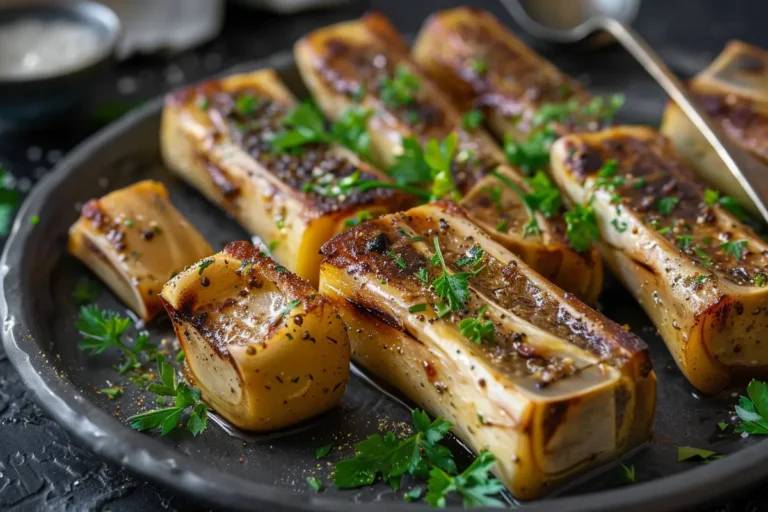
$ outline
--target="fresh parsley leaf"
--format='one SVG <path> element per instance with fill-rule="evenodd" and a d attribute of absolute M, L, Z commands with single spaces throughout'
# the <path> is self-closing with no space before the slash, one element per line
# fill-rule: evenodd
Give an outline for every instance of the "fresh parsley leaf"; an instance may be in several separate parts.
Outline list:
<path fill-rule="evenodd" d="M 666 216 L 670 216 L 675 206 L 679 203 L 679 199 L 675 197 L 665 197 L 659 199 L 657 203 L 657 208 L 661 215 Z"/>
<path fill-rule="evenodd" d="M 566 231 L 566 235 L 569 240 L 571 245 L 576 251 L 581 252 L 587 250 L 591 245 L 593 241 L 600 239 L 600 233 L 595 212 L 591 205 L 578 205 L 570 211 L 565 212 L 564 217 L 567 226 Z"/>
<path fill-rule="evenodd" d="M 446 496 L 452 492 L 458 492 L 463 498 L 465 508 L 476 507 L 505 507 L 505 503 L 493 497 L 504 489 L 504 485 L 498 480 L 490 477 L 489 472 L 497 460 L 490 452 L 483 450 L 469 467 L 462 473 L 452 476 L 439 467 L 433 467 L 429 474 L 428 491 L 425 500 L 433 507 L 443 508 L 446 504 Z"/>
<path fill-rule="evenodd" d="M 73 293 L 73 298 L 78 305 L 85 305 L 94 302 L 98 297 L 100 292 L 100 288 L 97 282 L 91 280 L 86 277 L 81 277 L 76 284 Z"/>
<path fill-rule="evenodd" d="M 128 420 L 131 427 L 140 431 L 151 430 L 157 428 L 161 428 L 161 435 L 165 435 L 177 428 L 182 415 L 185 411 L 189 410 L 186 427 L 195 437 L 207 429 L 207 421 L 209 406 L 201 401 L 200 391 L 179 382 L 174 368 L 159 356 L 156 359 L 160 380 L 150 384 L 147 389 L 151 392 L 161 396 L 173 397 L 173 406 L 131 416 Z"/>
<path fill-rule="evenodd" d="M 704 200 L 706 205 L 711 206 L 717 204 L 722 206 L 741 221 L 746 220 L 748 217 L 739 204 L 737 200 L 729 196 L 722 196 L 718 191 L 710 189 L 706 189 L 704 193 Z"/>
<path fill-rule="evenodd" d="M 386 254 L 388 256 L 392 257 L 394 260 L 397 266 L 402 269 L 406 269 L 407 267 L 407 263 L 393 251 L 392 250 L 388 250 Z"/>
<path fill-rule="evenodd" d="M 698 459 L 706 463 L 708 463 L 712 461 L 723 457 L 723 456 L 713 451 L 692 447 L 685 446 L 683 447 L 678 447 L 677 458 L 678 462 L 688 461 L 694 459 Z"/>
<path fill-rule="evenodd" d="M 502 189 L 500 185 L 495 185 L 492 187 L 485 187 L 482 189 L 489 197 L 495 208 L 498 213 L 502 213 L 504 209 L 501 201 L 502 193 Z"/>
<path fill-rule="evenodd" d="M 431 191 L 433 199 L 439 199 L 447 196 L 457 200 L 459 196 L 453 177 L 451 170 L 451 166 L 458 144 L 458 136 L 454 131 L 443 140 L 431 139 L 427 141 L 424 152 L 424 160 L 430 169 L 432 184 Z"/>
<path fill-rule="evenodd" d="M 456 466 L 449 449 L 437 443 L 448 433 L 452 425 L 439 417 L 431 422 L 425 412 L 415 409 L 412 414 L 413 423 L 417 432 L 412 436 L 399 441 L 391 431 L 383 437 L 375 433 L 355 446 L 356 454 L 354 458 L 341 461 L 336 465 L 333 484 L 342 489 L 355 488 L 372 484 L 379 475 L 395 489 L 399 488 L 402 475 L 408 474 L 425 476 L 428 471 L 428 463 L 451 473 L 456 472 Z"/>
<path fill-rule="evenodd" d="M 430 167 L 424 159 L 423 151 L 418 140 L 412 137 L 405 137 L 402 141 L 402 153 L 395 158 L 395 164 L 388 170 L 388 174 L 398 183 L 403 184 L 422 184 L 430 182 L 432 175 Z"/>
<path fill-rule="evenodd" d="M 175 359 L 178 362 L 184 361 L 185 359 L 185 354 L 184 350 L 178 350 L 180 351 L 176 354 Z"/>
<path fill-rule="evenodd" d="M 319 492 L 324 489 L 322 482 L 317 478 L 313 476 L 314 477 L 308 477 L 307 480 L 308 484 L 317 492 Z"/>
<path fill-rule="evenodd" d="M 713 276 L 706 274 L 700 274 L 702 275 L 698 275 L 694 280 L 694 281 L 696 284 L 700 284 Z"/>
<path fill-rule="evenodd" d="M 111 386 L 111 387 L 99 389 L 98 393 L 107 396 L 111 400 L 115 399 L 122 395 L 124 391 L 124 389 L 118 386 Z"/>
<path fill-rule="evenodd" d="M 250 116 L 254 114 L 257 105 L 259 100 L 258 96 L 254 94 L 241 94 L 236 98 L 235 103 L 235 109 L 237 113 L 243 116 Z"/>
<path fill-rule="evenodd" d="M 717 424 L 718 428 L 722 431 L 724 431 L 728 428 L 728 424 L 724 422 L 720 422 Z"/>
<path fill-rule="evenodd" d="M 418 93 L 420 89 L 420 82 L 419 78 L 411 73 L 406 65 L 400 65 L 396 69 L 393 77 L 384 78 L 380 85 L 380 97 L 384 103 L 394 108 L 408 106 L 415 102 Z"/>
<path fill-rule="evenodd" d="M 451 311 L 459 311 L 463 310 L 466 301 L 469 297 L 469 279 L 478 273 L 482 269 L 474 270 L 473 272 L 449 273 L 441 250 L 439 244 L 438 238 L 436 235 L 433 239 L 435 250 L 435 255 L 433 258 L 433 264 L 439 264 L 442 268 L 442 274 L 434 280 L 432 284 L 436 294 L 442 301 L 446 303 Z"/>
<path fill-rule="evenodd" d="M 678 248 L 682 250 L 686 250 L 692 245 L 693 241 L 693 236 L 689 235 L 678 235 L 675 244 Z"/>
<path fill-rule="evenodd" d="M 409 233 L 402 228 L 397 228 L 397 232 L 401 235 L 406 237 L 415 242 L 421 241 L 423 239 L 419 236 L 413 235 Z"/>
<path fill-rule="evenodd" d="M 367 131 L 367 124 L 368 120 L 373 114 L 372 110 L 355 105 L 346 109 L 332 126 L 331 130 L 331 134 L 336 141 L 350 149 L 365 159 L 370 159 L 370 151 L 371 141 L 370 136 Z"/>
<path fill-rule="evenodd" d="M 291 301 L 285 306 L 277 312 L 277 318 L 281 319 L 291 312 L 295 308 L 301 304 L 301 300 L 296 299 Z"/>
<path fill-rule="evenodd" d="M 420 487 L 414 487 L 402 496 L 405 500 L 410 502 L 417 501 L 420 499 L 423 493 L 423 489 Z"/>
<path fill-rule="evenodd" d="M 488 65 L 486 59 L 474 58 L 469 59 L 469 66 L 476 74 L 480 75 L 484 74 L 487 70 Z"/>
<path fill-rule="evenodd" d="M 536 200 L 529 194 L 525 194 L 520 188 L 520 187 L 507 177 L 494 170 L 490 174 L 497 178 L 519 197 L 529 216 L 529 221 L 524 227 L 523 232 L 523 236 L 536 235 L 540 234 L 541 232 L 536 219 L 534 205 Z"/>
<path fill-rule="evenodd" d="M 747 240 L 741 240 L 739 241 L 729 241 L 721 244 L 720 246 L 726 254 L 733 256 L 736 260 L 740 260 L 743 258 L 745 249 L 747 248 L 748 242 Z"/>
<path fill-rule="evenodd" d="M 768 435 L 768 383 L 763 382 L 756 380 L 752 380 L 747 388 L 747 396 L 741 396 L 738 404 L 735 408 L 737 414 L 741 421 L 736 427 L 735 432 L 760 435 Z"/>
<path fill-rule="evenodd" d="M 768 281 L 768 277 L 764 274 L 759 274 L 754 277 L 754 285 L 758 287 L 764 287 Z"/>
<path fill-rule="evenodd" d="M 426 284 L 428 284 L 429 280 L 428 273 L 425 267 L 420 267 L 418 270 L 417 274 L 417 278 L 422 282 Z"/>
<path fill-rule="evenodd" d="M 426 311 L 428 305 L 424 304 L 417 304 L 409 307 L 408 309 L 410 313 L 416 313 Z"/>
<path fill-rule="evenodd" d="M 492 321 L 483 319 L 487 309 L 485 305 L 480 308 L 475 318 L 464 318 L 459 324 L 460 331 L 463 336 L 477 344 L 481 344 L 484 340 L 490 343 L 494 343 L 495 333 L 495 329 Z"/>
<path fill-rule="evenodd" d="M 507 161 L 511 164 L 518 166 L 526 173 L 530 173 L 548 166 L 550 157 L 550 149 L 557 137 L 554 131 L 548 128 L 540 130 L 536 130 L 523 142 L 514 142 L 511 138 L 506 138 L 504 142 L 504 148 Z"/>
<path fill-rule="evenodd" d="M 462 120 L 462 129 L 469 131 L 479 128 L 482 124 L 484 120 L 484 115 L 482 111 L 475 109 L 463 113 Z"/>
<path fill-rule="evenodd" d="M 282 123 L 285 128 L 271 137 L 270 142 L 273 152 L 284 152 L 295 149 L 308 144 L 317 143 L 327 143 L 331 141 L 331 137 L 327 132 L 324 117 L 315 104 L 311 102 L 303 102 L 295 108 L 283 118 Z"/>
<path fill-rule="evenodd" d="M 712 265 L 712 260 L 710 256 L 700 247 L 694 248 L 694 252 L 704 266 L 708 267 Z"/>
<path fill-rule="evenodd" d="M 206 268 L 215 263 L 213 259 L 207 259 L 202 261 L 198 264 L 198 275 L 202 275 Z"/>
<path fill-rule="evenodd" d="M 620 233 L 624 233 L 627 229 L 628 228 L 628 224 L 624 221 L 620 221 L 618 218 L 614 218 L 611 222 L 611 223 L 616 230 Z"/>
<path fill-rule="evenodd" d="M 537 171 L 534 176 L 526 179 L 526 181 L 533 190 L 533 193 L 526 195 L 526 200 L 533 210 L 541 211 L 547 218 L 551 217 L 559 212 L 561 207 L 561 195 L 559 190 L 545 173 L 541 171 Z"/>
<path fill-rule="evenodd" d="M 20 195 L 18 191 L 6 188 L 5 181 L 6 170 L 0 163 L 0 236 L 7 236 L 11 229 L 13 218 L 13 212 L 20 201 Z"/>
<path fill-rule="evenodd" d="M 624 104 L 626 100 L 625 96 L 622 94 L 615 94 L 608 96 L 599 96 L 593 97 L 588 105 L 583 108 L 583 113 L 589 116 L 597 117 L 606 122 L 612 121 L 618 111 Z"/>
<path fill-rule="evenodd" d="M 458 260 L 456 264 L 457 266 L 462 267 L 467 265 L 471 265 L 473 267 L 477 267 L 481 263 L 485 253 L 484 252 L 483 248 L 478 245 L 474 245 L 466 252 L 466 256 Z"/>
<path fill-rule="evenodd" d="M 496 227 L 496 231 L 502 232 L 507 231 L 508 227 L 507 222 L 506 220 L 503 220 L 499 222 Z"/>
<path fill-rule="evenodd" d="M 331 448 L 331 444 L 326 444 L 316 449 L 316 458 L 319 459 L 324 457 L 330 452 Z"/>
<path fill-rule="evenodd" d="M 139 369 L 140 365 L 139 353 L 155 354 L 156 347 L 147 341 L 148 336 L 145 332 L 139 334 L 133 346 L 127 344 L 121 339 L 132 323 L 130 319 L 122 316 L 115 312 L 102 310 L 96 305 L 81 307 L 79 318 L 75 325 L 83 337 L 78 347 L 92 355 L 100 354 L 110 348 L 116 348 L 123 352 L 127 359 L 126 363 L 120 367 L 121 373 L 133 369 Z"/>
<path fill-rule="evenodd" d="M 629 483 L 636 483 L 636 473 L 634 465 L 626 466 L 625 464 L 621 464 L 622 471 L 622 475 L 625 481 Z"/>
<path fill-rule="evenodd" d="M 39 215 L 32 215 L 29 217 L 29 221 L 30 225 L 35 226 L 39 224 L 40 219 Z"/>
<path fill-rule="evenodd" d="M 355 217 L 347 219 L 345 222 L 345 227 L 353 227 L 359 225 L 364 222 L 373 218 L 370 212 L 366 210 L 358 212 Z"/>

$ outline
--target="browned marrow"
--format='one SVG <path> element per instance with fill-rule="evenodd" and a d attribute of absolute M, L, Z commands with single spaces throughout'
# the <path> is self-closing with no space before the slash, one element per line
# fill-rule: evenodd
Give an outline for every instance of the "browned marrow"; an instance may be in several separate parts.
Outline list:
<path fill-rule="evenodd" d="M 497 457 L 496 473 L 518 499 L 539 498 L 551 485 L 614 457 L 648 438 L 655 402 L 655 377 L 647 348 L 640 339 L 550 283 L 471 222 L 456 204 L 445 200 L 373 220 L 330 240 L 323 248 L 324 259 L 321 271 L 321 292 L 337 306 L 349 329 L 353 358 L 361 366 L 395 387 L 433 415 L 443 417 L 454 423 L 454 432 L 475 451 L 488 449 Z M 446 312 L 434 283 L 445 273 L 471 273 L 464 303 Z M 447 270 L 433 259 L 439 247 Z M 483 328 L 474 330 L 466 324 L 476 322 Z"/>
<path fill-rule="evenodd" d="M 288 154 L 273 152 L 270 142 L 271 137 L 282 129 L 283 120 L 298 103 L 273 70 L 264 70 L 208 82 L 179 91 L 168 97 L 164 111 L 161 138 L 163 155 L 167 166 L 233 216 L 240 224 L 270 247 L 272 255 L 290 270 L 316 284 L 320 260 L 318 252 L 322 243 L 346 228 L 347 221 L 367 212 L 368 217 L 401 209 L 402 195 L 391 190 L 379 189 L 362 192 L 358 190 L 344 191 L 339 188 L 340 181 L 358 173 L 361 180 L 387 180 L 387 177 L 346 149 L 324 143 L 317 143 Z"/>
<path fill-rule="evenodd" d="M 693 385 L 705 393 L 715 393 L 723 389 L 738 375 L 757 375 L 768 370 L 768 348 L 765 341 L 768 332 L 768 245 L 750 229 L 717 203 L 710 204 L 705 200 L 704 189 L 685 162 L 677 155 L 666 138 L 647 127 L 619 127 L 601 132 L 565 136 L 554 145 L 552 156 L 552 172 L 561 187 L 574 202 L 582 204 L 590 201 L 596 213 L 602 237 L 600 245 L 603 257 L 650 316 L 680 368 Z"/>
<path fill-rule="evenodd" d="M 470 217 L 502 244 L 521 256 L 530 265 L 564 288 L 591 302 L 596 299 L 602 284 L 602 267 L 596 250 L 582 255 L 571 249 L 565 239 L 560 218 L 545 219 L 538 211 L 534 214 L 541 233 L 527 233 L 524 229 L 531 219 L 519 194 L 511 191 L 488 172 L 496 170 L 518 186 L 524 194 L 531 191 L 519 170 L 505 163 L 505 155 L 489 134 L 482 127 L 469 127 L 462 121 L 462 113 L 442 91 L 426 77 L 410 58 L 403 38 L 383 15 L 374 12 L 357 21 L 341 23 L 314 31 L 298 42 L 295 48 L 296 60 L 305 82 L 319 105 L 330 119 L 337 119 L 349 108 L 357 104 L 373 112 L 367 124 L 372 143 L 372 158 L 382 168 L 390 168 L 404 151 L 403 140 L 413 136 L 421 145 L 432 139 L 442 140 L 452 134 L 457 134 L 458 150 L 450 170 L 458 190 L 465 197 L 463 204 Z M 399 75 L 408 75 L 405 98 L 393 99 L 383 85 Z M 493 201 L 492 189 L 502 189 L 501 203 Z"/>

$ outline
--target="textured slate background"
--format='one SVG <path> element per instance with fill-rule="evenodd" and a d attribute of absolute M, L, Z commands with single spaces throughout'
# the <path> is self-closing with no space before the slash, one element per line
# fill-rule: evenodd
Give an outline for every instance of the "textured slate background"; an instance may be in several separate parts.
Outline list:
<path fill-rule="evenodd" d="M 161 56 L 135 58 L 119 66 L 104 82 L 98 94 L 80 115 L 66 120 L 66 124 L 31 135 L 0 134 L 0 163 L 10 169 L 17 187 L 25 194 L 73 146 L 102 125 L 128 109 L 171 88 L 194 81 L 245 60 L 258 58 L 288 47 L 309 30 L 332 22 L 354 17 L 371 8 L 382 10 L 392 18 L 402 31 L 414 33 L 430 12 L 453 5 L 470 4 L 491 10 L 514 26 L 496 1 L 369 0 L 355 2 L 345 7 L 286 18 L 277 17 L 232 6 L 228 7 L 225 29 L 217 40 L 194 51 L 168 58 Z M 137 479 L 114 465 L 105 463 L 69 439 L 68 435 L 36 406 L 0 348 L 0 510 L 139 510 L 146 512 L 161 510 L 199 510 L 198 506 L 167 490 Z M 708 63 L 728 39 L 737 38 L 768 48 L 768 32 L 765 28 L 768 11 L 768 2 L 760 0 L 645 0 L 636 27 L 681 75 L 693 74 Z M 768 511 L 768 486 L 768 482 L 762 488 L 713 506 L 712 512 L 751 512 Z M 555 62 L 567 65 L 570 53 L 539 47 L 547 55 L 559 54 Z M 606 57 L 615 56 L 619 48 L 605 50 Z"/>

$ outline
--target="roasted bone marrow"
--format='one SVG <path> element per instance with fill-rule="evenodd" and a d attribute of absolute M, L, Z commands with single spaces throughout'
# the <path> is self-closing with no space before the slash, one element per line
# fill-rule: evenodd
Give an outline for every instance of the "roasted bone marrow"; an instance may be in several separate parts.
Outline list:
<path fill-rule="evenodd" d="M 149 321 L 164 309 L 158 293 L 169 279 L 189 265 L 213 253 L 213 249 L 193 226 L 189 224 L 170 202 L 167 189 L 159 182 L 147 180 L 110 193 L 101 198 L 89 201 L 82 207 L 80 217 L 69 229 L 68 250 L 88 267 L 141 319 Z"/>
<path fill-rule="evenodd" d="M 537 498 L 551 486 L 579 472 L 613 458 L 648 438 L 655 405 L 655 377 L 647 348 L 641 340 L 540 276 L 521 260 L 474 225 L 456 204 L 445 200 L 373 220 L 339 235 L 324 245 L 320 291 L 337 306 L 348 327 L 354 362 L 394 387 L 430 413 L 453 422 L 454 432 L 473 450 L 489 449 L 496 457 L 495 473 L 519 500 Z M 446 275 L 467 279 L 465 289 L 446 296 Z"/>
<path fill-rule="evenodd" d="M 768 163 L 768 52 L 740 41 L 731 41 L 711 65 L 690 81 L 689 88 L 699 104 L 715 123 L 740 147 L 762 162 Z M 716 189 L 738 200 L 740 204 L 759 217 L 759 211 L 711 146 L 675 103 L 670 102 L 665 109 L 661 131 L 669 137 L 679 154 L 689 162 L 697 174 Z"/>
<path fill-rule="evenodd" d="M 720 205 L 706 201 L 704 188 L 665 137 L 647 127 L 619 127 L 601 132 L 569 135 L 555 142 L 552 155 L 552 175 L 573 202 L 592 205 L 603 238 L 599 245 L 603 257 L 651 318 L 683 373 L 696 388 L 708 394 L 719 392 L 740 374 L 757 375 L 768 368 L 768 351 L 764 342 L 768 329 L 768 245 L 750 229 Z"/>
<path fill-rule="evenodd" d="M 368 180 L 389 180 L 386 176 L 362 161 L 351 151 L 327 142 L 310 143 L 296 151 L 277 152 L 271 142 L 274 136 L 285 129 L 286 118 L 297 107 L 297 102 L 272 69 L 207 82 L 174 93 L 167 99 L 163 114 L 161 138 L 162 153 L 167 166 L 231 215 L 250 233 L 256 235 L 270 247 L 271 254 L 288 269 L 315 284 L 320 261 L 319 249 L 324 242 L 346 228 L 347 221 L 361 215 L 374 216 L 400 209 L 401 196 L 396 192 L 382 188 L 365 191 L 357 189 L 346 190 L 342 186 L 345 179 Z"/>
<path fill-rule="evenodd" d="M 200 390 L 205 401 L 237 428 L 254 431 L 274 430 L 295 424 L 328 410 L 339 402 L 349 378 L 350 349 L 345 326 L 330 302 L 317 293 L 308 282 L 293 274 L 248 242 L 232 242 L 223 251 L 197 263 L 168 282 L 162 290 L 162 297 L 185 355 L 187 379 Z"/>
<path fill-rule="evenodd" d="M 531 193 L 531 188 L 518 170 L 506 164 L 504 154 L 489 134 L 481 127 L 467 126 L 461 113 L 444 93 L 427 78 L 410 58 L 403 38 L 382 14 L 369 14 L 360 20 L 342 23 L 312 32 L 296 44 L 296 60 L 305 82 L 316 101 L 330 119 L 338 119 L 348 109 L 356 105 L 372 111 L 368 124 L 373 158 L 381 168 L 391 168 L 404 151 L 404 140 L 412 138 L 422 145 L 431 140 L 444 140 L 453 134 L 457 137 L 457 156 L 452 163 L 451 170 L 457 190 L 465 198 L 462 204 L 470 216 L 499 242 L 523 258 L 525 262 L 567 290 L 590 302 L 595 301 L 602 285 L 602 266 L 596 251 L 577 252 L 570 248 L 562 232 L 562 222 L 556 214 L 551 220 L 526 210 L 521 194 Z M 495 177 L 488 174 L 497 171 L 515 184 L 519 193 L 513 192 Z M 535 231 L 525 230 L 532 220 L 539 228 Z"/>

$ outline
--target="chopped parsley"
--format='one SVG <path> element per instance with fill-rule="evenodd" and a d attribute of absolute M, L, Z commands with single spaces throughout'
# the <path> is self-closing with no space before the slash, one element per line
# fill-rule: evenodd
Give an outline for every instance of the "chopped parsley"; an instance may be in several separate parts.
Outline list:
<path fill-rule="evenodd" d="M 502 213 L 504 209 L 501 201 L 502 193 L 502 189 L 500 185 L 495 185 L 492 187 L 485 187 L 482 189 L 489 197 L 495 208 L 497 212 Z"/>
<path fill-rule="evenodd" d="M 326 444 L 316 449 L 316 458 L 319 459 L 324 457 L 330 452 L 331 448 L 331 444 Z"/>
<path fill-rule="evenodd" d="M 621 464 L 622 472 L 622 476 L 625 481 L 629 483 L 636 483 L 636 473 L 634 465 L 626 466 L 625 464 Z"/>
<path fill-rule="evenodd" d="M 508 227 L 507 222 L 506 220 L 503 220 L 499 222 L 496 227 L 496 231 L 502 232 L 507 231 Z"/>
<path fill-rule="evenodd" d="M 417 242 L 422 240 L 423 239 L 419 236 L 412 235 L 406 231 L 402 228 L 397 228 L 397 231 L 399 234 L 408 238 L 414 242 Z"/>
<path fill-rule="evenodd" d="M 417 304 L 409 307 L 408 310 L 411 313 L 416 313 L 426 311 L 428 305 L 424 304 Z"/>
<path fill-rule="evenodd" d="M 657 205 L 657 209 L 661 215 L 665 216 L 669 216 L 679 202 L 679 199 L 675 197 L 666 197 L 658 200 Z"/>
<path fill-rule="evenodd" d="M 727 254 L 734 257 L 736 260 L 740 260 L 743 258 L 746 247 L 747 249 L 748 241 L 746 240 L 741 240 L 739 241 L 729 241 L 721 244 L 720 247 Z"/>
<path fill-rule="evenodd" d="M 301 304 L 301 300 L 297 299 L 291 301 L 285 306 L 277 312 L 277 318 L 281 319 L 290 313 L 293 309 L 297 307 Z"/>
<path fill-rule="evenodd" d="M 433 507 L 442 508 L 446 507 L 446 496 L 451 492 L 458 492 L 462 497 L 465 508 L 476 507 L 505 507 L 505 503 L 493 497 L 504 489 L 504 485 L 498 480 L 491 477 L 489 473 L 497 459 L 487 450 L 483 450 L 469 467 L 463 472 L 453 476 L 437 465 L 429 473 L 428 492 L 424 500 Z"/>
<path fill-rule="evenodd" d="M 532 209 L 540 211 L 548 218 L 558 213 L 561 208 L 561 195 L 559 189 L 555 186 L 544 171 L 537 171 L 533 177 L 526 178 L 526 182 L 530 185 L 533 190 L 533 194 L 528 194 L 526 197 Z"/>
<path fill-rule="evenodd" d="M 692 245 L 693 241 L 693 236 L 689 235 L 680 235 L 676 237 L 675 246 L 682 250 L 687 250 Z"/>
<path fill-rule="evenodd" d="M 308 144 L 317 143 L 330 143 L 331 138 L 327 131 L 324 116 L 314 103 L 306 101 L 298 105 L 282 119 L 283 130 L 273 135 L 269 141 L 273 151 L 278 152 L 287 152 Z"/>
<path fill-rule="evenodd" d="M 39 215 L 32 215 L 29 217 L 29 221 L 30 225 L 35 226 L 39 224 L 40 219 Z"/>
<path fill-rule="evenodd" d="M 699 460 L 705 463 L 708 463 L 712 461 L 723 457 L 723 456 L 713 451 L 687 446 L 678 447 L 677 456 L 677 461 L 681 462 L 693 460 Z"/>
<path fill-rule="evenodd" d="M 373 113 L 373 111 L 356 105 L 346 109 L 332 126 L 331 131 L 332 137 L 341 144 L 366 159 L 370 159 L 371 140 L 367 130 L 367 122 Z"/>
<path fill-rule="evenodd" d="M 704 200 L 706 205 L 710 206 L 718 204 L 727 210 L 741 221 L 746 220 L 748 217 L 737 201 L 733 197 L 721 195 L 718 191 L 710 189 L 706 189 L 704 193 Z"/>
<path fill-rule="evenodd" d="M 76 284 L 73 293 L 73 298 L 78 305 L 85 305 L 94 302 L 99 295 L 100 291 L 99 283 L 91 280 L 86 277 L 81 277 Z"/>
<path fill-rule="evenodd" d="M 711 275 L 707 274 L 699 274 L 694 280 L 695 284 L 700 284 L 712 277 Z"/>
<path fill-rule="evenodd" d="M 364 222 L 373 218 L 370 212 L 366 210 L 358 212 L 355 217 L 347 219 L 345 222 L 345 227 L 352 227 L 357 226 Z"/>
<path fill-rule="evenodd" d="M 739 403 L 735 408 L 737 415 L 742 422 L 736 426 L 735 432 L 757 435 L 768 435 L 768 383 L 758 381 L 753 379 L 749 384 L 747 388 L 747 396 L 740 396 Z"/>
<path fill-rule="evenodd" d="M 317 477 L 311 476 L 313 477 L 308 477 L 307 480 L 308 484 L 317 492 L 321 491 L 324 488 L 322 483 Z"/>
<path fill-rule="evenodd" d="M 114 400 L 120 396 L 124 393 L 124 389 L 121 387 L 115 385 L 107 388 L 102 388 L 98 390 L 98 393 L 107 396 L 110 400 Z"/>
<path fill-rule="evenodd" d="M 457 469 L 450 450 L 438 443 L 448 432 L 453 425 L 444 419 L 438 418 L 430 422 L 428 415 L 423 411 L 416 409 L 411 413 L 416 434 L 399 441 L 391 431 L 383 437 L 375 433 L 355 446 L 356 456 L 351 459 L 344 460 L 336 464 L 333 483 L 340 489 L 348 489 L 371 485 L 379 475 L 395 489 L 399 489 L 402 476 L 406 473 L 423 477 L 428 474 L 430 466 L 438 467 L 452 475 Z"/>
<path fill-rule="evenodd" d="M 407 268 L 407 264 L 404 259 L 403 259 L 399 256 L 393 251 L 392 250 L 388 250 L 386 254 L 386 255 L 391 257 L 393 258 L 395 263 L 398 267 L 402 269 L 406 269 Z"/>
<path fill-rule="evenodd" d="M 205 270 L 206 269 L 213 264 L 214 264 L 214 260 L 212 259 L 206 259 L 199 263 L 198 268 L 198 275 L 202 275 Z"/>
<path fill-rule="evenodd" d="M 482 125 L 484 118 L 483 112 L 477 109 L 473 109 L 463 114 L 462 119 L 462 128 L 465 130 L 470 131 L 478 128 Z"/>
<path fill-rule="evenodd" d="M 132 323 L 131 319 L 112 311 L 101 310 L 97 305 L 82 306 L 78 320 L 75 325 L 83 338 L 78 347 L 92 355 L 98 355 L 110 348 L 116 348 L 122 352 L 126 358 L 125 362 L 117 367 L 121 374 L 141 367 L 140 356 L 144 354 L 151 356 L 157 354 L 157 347 L 148 341 L 148 333 L 140 332 L 132 345 L 123 340 L 124 335 Z"/>
<path fill-rule="evenodd" d="M 764 287 L 768 281 L 768 277 L 764 274 L 759 274 L 755 276 L 754 281 L 755 286 L 762 287 Z"/>
<path fill-rule="evenodd" d="M 611 222 L 611 223 L 616 230 L 620 233 L 624 233 L 627 229 L 628 228 L 628 224 L 624 221 L 620 221 L 618 218 L 614 218 Z"/>
<path fill-rule="evenodd" d="M 462 267 L 466 265 L 470 265 L 475 268 L 482 263 L 482 260 L 484 256 L 484 252 L 483 248 L 478 245 L 473 245 L 467 252 L 465 257 L 462 258 L 457 261 L 457 266 Z"/>
<path fill-rule="evenodd" d="M 488 65 L 486 59 L 474 58 L 469 59 L 469 66 L 476 74 L 480 75 L 484 74 L 487 70 Z"/>
<path fill-rule="evenodd" d="M 707 267 L 711 266 L 713 262 L 709 255 L 700 247 L 696 247 L 694 250 L 695 255 L 700 259 L 702 264 Z"/>
<path fill-rule="evenodd" d="M 425 267 L 420 267 L 418 270 L 417 274 L 417 278 L 422 282 L 426 284 L 428 284 L 429 280 L 428 273 Z"/>
<path fill-rule="evenodd" d="M 459 195 L 451 171 L 451 166 L 458 144 L 458 139 L 457 134 L 453 132 L 443 140 L 439 141 L 435 139 L 428 140 L 424 152 L 424 160 L 430 169 L 432 183 L 431 190 L 432 198 L 437 199 L 447 197 L 454 199 L 458 199 Z"/>
<path fill-rule="evenodd" d="M 257 105 L 259 100 L 257 96 L 253 94 L 244 94 L 239 96 L 235 101 L 235 109 L 237 113 L 243 116 L 250 116 L 254 114 Z"/>
<path fill-rule="evenodd" d="M 530 235 L 537 235 L 541 233 L 535 214 L 536 201 L 533 195 L 524 193 L 517 184 L 507 177 L 495 170 L 489 173 L 499 180 L 517 195 L 520 199 L 529 217 L 529 220 L 523 228 L 523 236 L 526 237 Z"/>
<path fill-rule="evenodd" d="M 579 252 L 583 252 L 589 248 L 594 240 L 600 240 L 600 231 L 597 222 L 596 214 L 593 207 L 588 205 L 578 205 L 570 211 L 565 212 L 564 217 L 566 224 L 566 235 L 570 242 L 572 248 Z"/>
<path fill-rule="evenodd" d="M 464 272 L 452 274 L 448 271 L 442 252 L 439 245 L 438 237 L 436 235 L 433 239 L 435 254 L 432 259 L 432 264 L 442 266 L 442 274 L 434 280 L 432 284 L 436 294 L 448 307 L 450 311 L 460 311 L 464 309 L 465 303 L 469 296 L 469 279 L 481 271 L 482 267 L 471 272 Z"/>
<path fill-rule="evenodd" d="M 593 97 L 587 105 L 583 105 L 576 99 L 571 99 L 563 102 L 546 104 L 541 106 L 537 113 L 532 117 L 532 124 L 535 126 L 543 126 L 552 122 L 563 122 L 573 117 L 584 116 L 595 117 L 607 122 L 612 120 L 617 112 L 625 102 L 625 95 L 617 94 L 606 97 L 599 96 Z"/>
<path fill-rule="evenodd" d="M 557 137 L 553 130 L 546 128 L 541 130 L 537 130 L 531 133 L 527 140 L 518 143 L 507 137 L 504 142 L 504 149 L 507 160 L 509 163 L 520 167 L 525 173 L 530 173 L 548 166 L 550 158 L 550 149 Z"/>
<path fill-rule="evenodd" d="M 380 96 L 383 102 L 389 106 L 394 108 L 408 106 L 414 103 L 421 86 L 419 78 L 411 73 L 406 65 L 399 65 L 396 70 L 393 77 L 384 78 L 380 85 Z"/>
<path fill-rule="evenodd" d="M 414 487 L 404 494 L 403 497 L 406 501 L 412 502 L 420 499 L 423 493 L 423 489 L 420 487 Z"/>
<path fill-rule="evenodd" d="M 131 416 L 128 420 L 131 427 L 140 431 L 151 430 L 157 428 L 161 428 L 161 435 L 166 435 L 177 428 L 182 414 L 188 412 L 186 428 L 192 435 L 196 436 L 206 430 L 209 406 L 202 401 L 199 390 L 178 381 L 175 369 L 158 355 L 157 362 L 159 380 L 150 384 L 146 390 L 162 397 L 171 397 L 173 401 L 173 406 Z"/>
<path fill-rule="evenodd" d="M 478 312 L 476 318 L 464 318 L 459 324 L 460 331 L 463 336 L 477 344 L 481 344 L 484 340 L 489 343 L 493 343 L 495 338 L 495 329 L 492 321 L 483 319 L 488 307 L 483 305 Z"/>
<path fill-rule="evenodd" d="M 10 189 L 5 186 L 5 179 L 6 171 L 2 164 L 0 164 L 0 236 L 7 236 L 11 229 L 13 218 L 13 212 L 20 200 L 20 196 L 17 190 Z"/>

